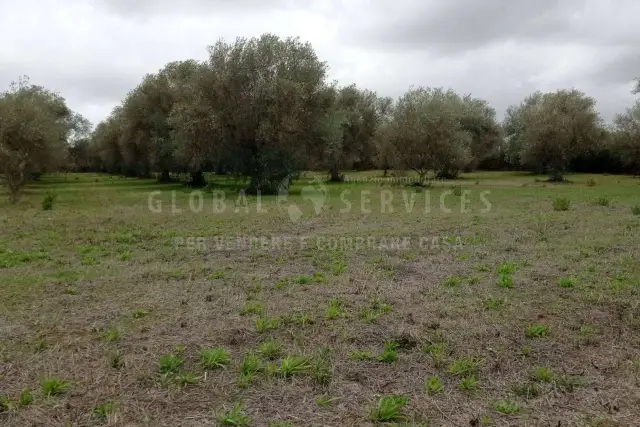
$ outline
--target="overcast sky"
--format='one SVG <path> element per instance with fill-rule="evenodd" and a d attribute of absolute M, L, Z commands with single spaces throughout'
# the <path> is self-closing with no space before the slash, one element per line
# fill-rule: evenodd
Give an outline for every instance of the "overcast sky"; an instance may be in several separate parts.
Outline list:
<path fill-rule="evenodd" d="M 170 61 L 193 58 L 206 60 L 206 47 L 220 38 L 232 40 L 239 36 L 250 37 L 269 32 L 282 36 L 297 36 L 312 43 L 321 59 L 329 63 L 331 77 L 343 84 L 355 83 L 384 95 L 396 97 L 412 86 L 443 86 L 489 100 L 501 116 L 508 104 L 519 103 L 528 93 L 574 87 L 596 98 L 603 117 L 607 119 L 631 105 L 637 97 L 630 94 L 634 78 L 640 76 L 640 0 L 235 0 L 0 0 L 0 91 L 22 75 L 28 75 L 32 82 L 60 92 L 73 108 L 97 124 L 147 72 L 154 72 Z"/>

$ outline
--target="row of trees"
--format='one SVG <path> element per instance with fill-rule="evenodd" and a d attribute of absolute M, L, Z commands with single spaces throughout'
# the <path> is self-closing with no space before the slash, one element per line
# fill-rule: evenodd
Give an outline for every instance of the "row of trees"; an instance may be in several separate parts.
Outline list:
<path fill-rule="evenodd" d="M 341 180 L 340 171 L 345 168 L 371 168 L 415 170 L 422 181 L 430 176 L 454 178 L 460 170 L 472 170 L 481 167 L 511 167 L 547 173 L 559 181 L 567 169 L 608 162 L 614 169 L 640 173 L 640 101 L 607 126 L 602 122 L 593 99 L 576 90 L 562 90 L 552 93 L 535 93 L 516 106 L 509 107 L 503 124 L 497 122 L 495 110 L 485 101 L 444 89 L 413 88 L 395 101 L 354 85 L 343 87 L 327 80 L 327 65 L 318 59 L 311 45 L 295 40 L 266 35 L 252 39 L 239 39 L 232 43 L 221 41 L 208 48 L 209 58 L 205 63 L 192 60 L 169 63 L 157 73 L 147 75 L 90 135 L 88 122 L 69 110 L 58 95 L 22 82 L 0 96 L 0 167 L 15 199 L 27 178 L 65 165 L 77 171 L 99 171 L 144 177 L 157 173 L 161 181 L 170 181 L 172 172 L 191 173 L 193 186 L 205 185 L 204 171 L 250 176 L 249 192 L 273 193 L 284 178 L 298 169 L 329 170 L 332 180 Z"/>

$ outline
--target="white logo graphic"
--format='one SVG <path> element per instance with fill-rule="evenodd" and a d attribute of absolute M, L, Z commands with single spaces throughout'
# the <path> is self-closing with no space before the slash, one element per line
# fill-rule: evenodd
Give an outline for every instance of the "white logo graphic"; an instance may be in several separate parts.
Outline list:
<path fill-rule="evenodd" d="M 277 204 L 280 211 L 287 214 L 292 222 L 298 222 L 305 214 L 304 206 L 310 202 L 316 215 L 320 215 L 325 205 L 329 199 L 329 192 L 322 179 L 315 174 L 312 179 L 307 180 L 307 185 L 303 187 L 300 194 L 303 200 L 303 206 L 289 199 L 289 190 L 291 182 L 297 173 L 292 173 L 283 179 L 278 187 Z M 312 213 L 306 213 L 307 216 Z"/>

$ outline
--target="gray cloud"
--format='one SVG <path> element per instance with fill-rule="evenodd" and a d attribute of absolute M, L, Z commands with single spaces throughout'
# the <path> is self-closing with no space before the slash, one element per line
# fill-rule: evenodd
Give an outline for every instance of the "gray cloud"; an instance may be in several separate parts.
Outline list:
<path fill-rule="evenodd" d="M 633 78 L 640 75 L 640 28 L 636 21 L 640 13 L 640 4 L 632 0 L 617 0 L 615 9 L 606 2 L 591 0 L 540 0 L 536 2 L 492 0 L 312 0 L 239 1 L 223 0 L 66 0 L 62 9 L 57 0 L 22 0 L 18 2 L 0 2 L 0 90 L 21 75 L 28 74 L 33 82 L 60 92 L 72 107 L 95 122 L 101 120 L 147 73 L 156 71 L 169 61 L 191 58 L 206 59 L 206 47 L 220 38 L 232 40 L 238 36 L 253 37 L 268 31 L 281 36 L 298 36 L 312 43 L 321 59 L 330 65 L 330 76 L 343 84 L 355 83 L 395 98 L 413 85 L 450 87 L 489 100 L 500 114 L 511 104 L 520 102 L 526 95 L 536 90 L 548 91 L 566 87 L 575 87 L 595 97 L 604 116 L 609 118 L 633 103 L 636 97 L 630 94 Z M 28 14 L 29 18 L 19 22 L 12 18 Z"/>

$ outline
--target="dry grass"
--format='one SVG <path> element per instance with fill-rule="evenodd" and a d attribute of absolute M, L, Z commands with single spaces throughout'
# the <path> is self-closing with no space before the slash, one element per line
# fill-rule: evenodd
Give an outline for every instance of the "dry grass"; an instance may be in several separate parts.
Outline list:
<path fill-rule="evenodd" d="M 150 182 L 95 175 L 59 175 L 32 186 L 18 206 L 0 204 L 0 403 L 0 426 L 215 426 L 234 416 L 252 426 L 286 423 L 293 426 L 366 426 L 385 417 L 372 415 L 384 396 L 407 397 L 395 422 L 432 425 L 629 426 L 640 420 L 640 265 L 638 258 L 640 220 L 629 208 L 640 203 L 637 178 L 597 176 L 597 187 L 586 185 L 591 176 L 572 176 L 573 184 L 545 185 L 524 174 L 472 174 L 456 183 L 437 183 L 431 190 L 431 213 L 423 213 L 425 192 L 417 195 L 415 212 L 406 212 L 402 192 L 413 190 L 385 183 L 329 185 L 331 200 L 319 216 L 295 194 L 306 216 L 293 224 L 272 197 L 261 200 L 267 214 L 256 214 L 255 198 L 250 200 L 250 213 L 236 212 L 232 195 L 226 213 L 188 212 L 189 194 L 176 185 L 163 188 Z M 224 250 L 184 243 L 176 248 L 175 238 L 226 236 L 277 236 L 308 237 L 308 248 L 293 246 Z M 437 237 L 441 244 L 397 250 L 370 248 L 343 250 L 326 247 L 327 238 L 362 237 Z M 438 208 L 440 194 L 457 186 L 471 190 L 471 213 L 443 212 Z M 208 370 L 203 365 L 201 350 L 221 348 L 230 356 Z M 164 213 L 152 215 L 147 208 L 148 192 L 163 189 Z M 394 213 L 380 213 L 380 189 L 394 192 Z M 40 388 L 45 379 L 59 379 L 66 386 L 49 397 Z M 350 188 L 353 211 L 343 214 L 339 193 Z M 360 190 L 370 191 L 371 214 L 361 213 Z M 569 211 L 554 211 L 552 202 L 560 197 L 572 201 Z M 490 191 L 491 211 L 483 213 L 479 192 Z M 41 201 L 48 193 L 57 195 L 52 210 L 42 211 Z M 175 189 L 182 214 L 170 213 L 171 189 Z M 171 355 L 183 362 L 159 370 L 159 362 Z M 592 203 L 601 196 L 615 201 L 607 208 Z M 23 391 L 32 390 L 32 403 L 20 404 Z M 436 377 L 440 383 L 426 391 L 425 380 Z M 356 352 L 365 352 L 373 357 L 353 360 Z M 461 198 L 452 195 L 447 200 L 454 208 Z M 504 275 L 512 287 L 497 284 Z"/>

